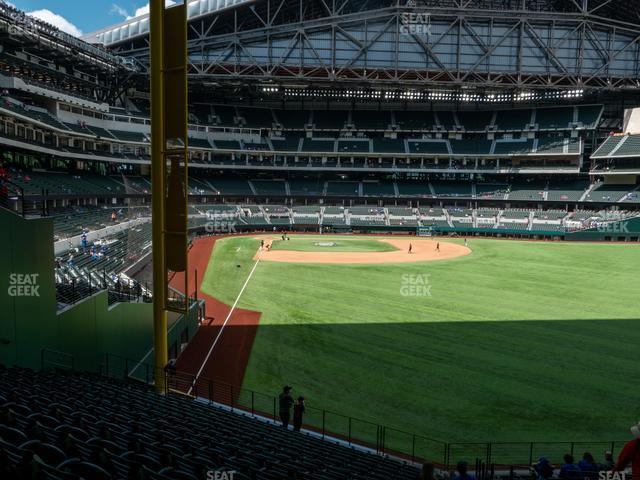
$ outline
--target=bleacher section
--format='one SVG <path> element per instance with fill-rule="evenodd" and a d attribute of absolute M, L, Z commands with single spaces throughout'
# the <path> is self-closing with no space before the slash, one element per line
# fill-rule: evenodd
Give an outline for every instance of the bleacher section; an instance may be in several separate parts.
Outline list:
<path fill-rule="evenodd" d="M 289 180 L 290 191 L 291 195 L 310 196 L 319 196 L 323 195 L 324 187 L 324 182 L 320 181 L 312 180 Z"/>
<path fill-rule="evenodd" d="M 214 106 L 214 110 L 215 116 L 217 116 L 219 120 L 216 124 L 222 126 L 232 127 L 236 125 L 235 119 L 236 117 L 236 112 L 235 107 L 221 106 Z"/>
<path fill-rule="evenodd" d="M 541 130 L 551 129 L 555 130 L 560 129 L 565 129 L 569 128 L 569 124 L 573 122 L 574 114 L 573 107 L 558 107 L 556 108 L 545 108 L 537 109 L 536 114 L 536 123 Z"/>
<path fill-rule="evenodd" d="M 207 182 L 209 184 L 214 188 L 214 191 L 219 192 L 220 195 L 241 196 L 251 196 L 253 193 L 247 181 L 245 180 L 221 179 L 213 179 Z"/>
<path fill-rule="evenodd" d="M 207 149 L 211 149 L 213 147 L 207 139 L 198 138 L 190 137 L 188 139 L 188 146 L 191 148 Z"/>
<path fill-rule="evenodd" d="M 578 121 L 582 126 L 584 128 L 596 128 L 602 115 L 603 111 L 603 105 L 588 105 L 586 106 L 578 106 Z"/>
<path fill-rule="evenodd" d="M 616 202 L 620 201 L 632 190 L 636 187 L 635 185 L 599 184 L 586 196 L 585 201 L 598 202 Z"/>
<path fill-rule="evenodd" d="M 528 154 L 533 151 L 534 141 L 531 139 L 521 139 L 517 140 L 498 140 L 495 142 L 494 151 L 494 155 L 524 155 Z"/>
<path fill-rule="evenodd" d="M 310 112 L 302 110 L 279 110 L 274 112 L 275 116 L 279 124 L 286 129 L 291 129 L 302 130 L 309 124 L 310 116 Z"/>
<path fill-rule="evenodd" d="M 349 113 L 348 111 L 334 110 L 330 111 L 320 110 L 313 111 L 313 123 L 316 129 L 321 130 L 340 130 L 344 129 L 348 119 Z"/>
<path fill-rule="evenodd" d="M 151 251 L 151 224 L 148 222 L 131 227 L 124 231 L 89 242 L 84 246 L 68 250 L 56 259 L 55 279 L 56 283 L 56 295 L 58 304 L 62 306 L 74 303 L 88 295 L 100 289 L 107 289 L 119 284 L 118 275 L 126 269 L 140 260 Z"/>
<path fill-rule="evenodd" d="M 301 151 L 304 152 L 335 152 L 335 140 L 327 140 L 304 138 L 303 140 Z"/>
<path fill-rule="evenodd" d="M 428 182 L 406 182 L 399 181 L 397 184 L 400 197 L 431 197 L 433 196 Z"/>
<path fill-rule="evenodd" d="M 451 150 L 454 155 L 489 155 L 492 147 L 492 141 L 484 139 L 464 139 L 460 140 L 450 140 Z"/>
<path fill-rule="evenodd" d="M 335 195 L 336 196 L 342 195 L 351 196 L 359 196 L 359 182 L 339 182 L 331 181 L 327 183 L 327 189 L 326 194 L 329 196 Z"/>
<path fill-rule="evenodd" d="M 52 212 L 52 217 L 54 224 L 54 241 L 76 236 L 88 231 L 98 230 L 108 226 L 118 224 L 132 219 L 150 215 L 150 210 L 146 207 L 131 208 L 121 207 L 112 208 L 106 207 L 80 206 L 72 206 L 74 207 L 59 208 Z M 115 221 L 111 220 L 112 213 L 116 213 L 116 217 Z"/>
<path fill-rule="evenodd" d="M 235 197 L 246 198 L 256 196 L 274 198 L 301 197 L 323 197 L 412 198 L 455 198 L 479 200 L 576 203 L 582 202 L 619 203 L 638 203 L 638 184 L 626 183 L 620 185 L 599 181 L 591 186 L 588 180 L 556 179 L 552 177 L 548 180 L 523 177 L 514 177 L 510 183 L 489 183 L 458 180 L 441 180 L 421 181 L 413 180 L 380 181 L 375 179 L 362 181 L 344 180 L 300 179 L 276 180 L 263 177 L 250 181 L 243 178 L 199 176 L 197 171 L 189 176 L 189 194 L 197 196 Z M 131 195 L 148 195 L 152 192 L 149 178 L 121 175 L 74 174 L 38 171 L 25 173 L 10 168 L 7 179 L 23 190 L 26 197 L 45 195 L 47 198 L 76 196 L 104 198 Z M 310 166 L 309 162 L 300 162 L 301 167 Z M 319 160 L 312 165 L 331 163 Z"/>
<path fill-rule="evenodd" d="M 566 182 L 557 182 L 559 183 L 550 182 L 548 186 L 548 193 L 547 200 L 552 201 L 559 201 L 576 202 L 580 200 L 589 187 L 589 181 L 576 181 L 572 182 L 568 181 Z"/>
<path fill-rule="evenodd" d="M 393 183 L 366 182 L 362 182 L 363 190 L 363 196 L 368 197 L 396 197 L 395 189 Z"/>
<path fill-rule="evenodd" d="M 436 196 L 449 197 L 471 197 L 472 194 L 471 189 L 471 183 L 453 182 L 444 182 L 432 181 L 431 184 L 435 192 Z"/>
<path fill-rule="evenodd" d="M 509 184 L 476 184 L 476 198 L 503 200 L 509 189 Z"/>
<path fill-rule="evenodd" d="M 370 145 L 368 139 L 362 140 L 346 140 L 338 139 L 337 152 L 343 153 L 352 152 L 357 152 L 361 153 L 366 152 L 370 152 Z"/>
<path fill-rule="evenodd" d="M 381 138 L 377 137 L 373 139 L 373 152 L 378 153 L 397 154 L 401 155 L 406 153 L 406 149 L 404 141 L 405 140 L 399 139 Z"/>
<path fill-rule="evenodd" d="M 2 447 L 7 468 L 14 468 L 15 478 L 85 478 L 95 480 L 115 478 L 133 478 L 194 480 L 232 471 L 236 480 L 299 478 L 335 480 L 351 478 L 414 480 L 419 470 L 401 462 L 323 441 L 312 436 L 293 432 L 174 394 L 159 396 L 144 384 L 124 383 L 93 374 L 67 373 L 60 371 L 37 372 L 25 369 L 0 367 L 1 400 L 6 407 L 1 419 Z"/>
<path fill-rule="evenodd" d="M 467 112 L 461 111 L 457 113 L 458 120 L 466 132 L 475 131 L 486 131 L 491 125 L 494 113 L 490 111 L 486 112 Z"/>
<path fill-rule="evenodd" d="M 248 128 L 263 129 L 270 129 L 273 127 L 274 119 L 271 110 L 259 108 L 251 109 L 243 109 L 238 109 L 240 116 L 244 121 L 244 126 Z"/>
<path fill-rule="evenodd" d="M 274 151 L 296 152 L 300 150 L 300 138 L 295 136 L 288 136 L 284 138 L 272 138 L 271 141 Z"/>
<path fill-rule="evenodd" d="M 448 155 L 449 151 L 447 147 L 447 141 L 414 141 L 410 140 L 408 143 L 409 149 L 409 153 L 417 154 L 440 155 Z"/>
<path fill-rule="evenodd" d="M 145 135 L 145 134 L 137 132 L 122 130 L 116 130 L 110 129 L 109 131 L 112 136 L 118 140 L 129 142 L 140 143 L 150 143 Z"/>
<path fill-rule="evenodd" d="M 277 180 L 252 180 L 251 182 L 257 195 L 272 196 L 285 196 L 286 194 L 285 182 Z"/>
<path fill-rule="evenodd" d="M 614 153 L 615 157 L 630 156 L 640 156 L 640 135 L 627 135 L 629 136 L 623 137 L 624 141 L 621 141 L 617 149 Z"/>
<path fill-rule="evenodd" d="M 430 206 L 413 207 L 394 205 L 383 207 L 376 204 L 345 207 L 313 205 L 289 206 L 268 204 L 260 205 L 244 205 L 223 204 L 219 205 L 191 205 L 189 214 L 195 216 L 190 219 L 190 227 L 202 227 L 207 219 L 214 219 L 218 216 L 233 217 L 237 227 L 268 229 L 274 227 L 297 228 L 322 226 L 340 228 L 347 227 L 386 227 L 411 231 L 418 226 L 432 226 L 450 231 L 458 230 L 465 234 L 478 229 L 483 232 L 490 230 L 516 230 L 520 232 L 532 231 L 542 233 L 563 232 L 567 229 L 575 230 L 589 227 L 582 224 L 585 220 L 596 221 L 604 215 L 621 219 L 639 216 L 637 211 L 627 210 L 605 212 L 583 211 L 575 214 L 563 209 L 494 208 L 484 207 L 478 208 L 450 205 L 444 207 Z M 148 224 L 101 240 L 109 244 L 109 253 L 95 259 L 88 248 L 81 252 L 68 252 L 59 258 L 60 266 L 65 269 L 57 272 L 57 279 L 66 284 L 83 277 L 87 286 L 91 276 L 94 289 L 102 282 L 106 272 L 109 286 L 113 283 L 109 278 L 123 265 L 124 251 L 129 259 L 140 257 L 139 248 L 146 249 L 149 242 Z M 148 209 L 137 207 L 131 211 L 120 212 L 118 221 L 148 216 Z M 101 228 L 114 222 L 104 223 L 104 215 L 109 209 L 96 209 L 93 213 L 98 217 L 94 222 L 95 228 Z M 86 231 L 94 228 L 88 221 L 80 222 Z M 69 235 L 80 233 L 83 229 L 77 224 Z M 92 217 L 90 212 L 81 217 L 89 221 Z M 123 247 L 123 238 L 127 238 L 127 248 Z M 96 242 L 97 253 L 102 242 Z"/>
<path fill-rule="evenodd" d="M 424 112 L 410 111 L 397 111 L 395 114 L 396 124 L 399 126 L 400 130 L 413 131 L 423 130 L 428 131 L 435 130 L 436 122 L 432 112 L 428 111 Z"/>
<path fill-rule="evenodd" d="M 9 172 L 9 179 L 24 189 L 26 195 L 39 195 L 44 191 L 51 195 L 70 195 L 93 194 L 120 194 L 127 193 L 124 185 L 115 179 L 110 177 L 87 174 L 77 175 L 73 175 L 65 173 L 37 172 L 23 173 L 25 174 Z"/>
<path fill-rule="evenodd" d="M 361 130 L 382 130 L 380 131 L 388 130 L 392 122 L 391 116 L 391 112 L 375 111 L 366 111 L 354 110 L 352 113 L 352 123 L 356 129 Z"/>
<path fill-rule="evenodd" d="M 542 182 L 528 181 L 530 182 L 523 182 L 513 183 L 508 194 L 508 200 L 544 201 L 546 184 Z"/>
<path fill-rule="evenodd" d="M 496 114 L 496 125 L 498 130 L 511 131 L 522 131 L 527 129 L 527 126 L 531 124 L 532 114 L 532 109 L 515 109 L 513 110 L 499 110 Z"/>
<path fill-rule="evenodd" d="M 612 152 L 617 148 L 620 143 L 624 140 L 626 141 L 626 136 L 618 135 L 610 135 L 600 146 L 597 150 L 593 153 L 592 158 L 603 158 L 611 156 Z"/>

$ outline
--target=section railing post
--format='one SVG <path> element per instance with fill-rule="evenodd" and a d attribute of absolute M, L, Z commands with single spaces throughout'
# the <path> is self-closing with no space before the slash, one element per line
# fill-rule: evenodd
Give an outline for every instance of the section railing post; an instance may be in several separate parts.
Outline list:
<path fill-rule="evenodd" d="M 168 372 L 165 370 L 163 375 L 164 379 L 164 392 L 165 396 L 169 394 L 169 386 L 168 382 L 169 378 L 168 377 Z"/>
<path fill-rule="evenodd" d="M 381 451 L 383 455 L 385 452 L 386 432 L 386 428 L 387 427 L 383 426 L 381 428 Z"/>
<path fill-rule="evenodd" d="M 415 452 L 416 440 L 416 436 L 414 433 L 412 436 L 412 452 L 411 459 L 412 457 L 412 462 L 415 462 Z"/>
<path fill-rule="evenodd" d="M 234 389 L 233 385 L 230 385 L 230 402 L 231 410 L 233 413 L 234 409 Z"/>
<path fill-rule="evenodd" d="M 449 470 L 450 458 L 450 444 L 448 443 L 446 444 L 445 445 L 445 460 L 444 465 L 445 463 L 446 470 Z"/>

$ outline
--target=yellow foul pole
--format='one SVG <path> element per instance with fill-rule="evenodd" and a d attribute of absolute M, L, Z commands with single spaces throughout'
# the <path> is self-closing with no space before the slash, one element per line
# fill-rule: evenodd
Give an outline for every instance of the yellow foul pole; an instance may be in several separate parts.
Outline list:
<path fill-rule="evenodd" d="M 166 275 L 164 238 L 165 212 L 165 200 L 164 119 L 163 73 L 164 69 L 164 0 L 150 0 L 150 45 L 151 67 L 151 144 L 152 216 L 153 308 L 154 342 L 155 388 L 160 393 L 164 393 L 166 387 L 165 383 L 164 368 L 168 361 L 166 298 Z"/>

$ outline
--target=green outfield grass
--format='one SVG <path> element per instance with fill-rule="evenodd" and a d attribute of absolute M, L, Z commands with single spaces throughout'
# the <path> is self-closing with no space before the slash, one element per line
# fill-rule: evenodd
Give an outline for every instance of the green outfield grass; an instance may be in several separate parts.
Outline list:
<path fill-rule="evenodd" d="M 640 245 L 543 243 L 471 239 L 472 254 L 458 259 L 431 263 L 394 265 L 302 265 L 260 262 L 238 306 L 263 312 L 243 387 L 276 395 L 285 382 L 295 385 L 294 393 L 307 395 L 308 404 L 447 441 L 517 441 L 626 440 L 629 426 L 640 418 L 640 393 L 637 384 L 640 361 L 640 322 L 636 319 L 640 310 Z M 249 273 L 259 242 L 246 236 L 218 241 L 202 289 L 231 305 Z M 415 292 L 431 296 L 406 296 Z M 429 289 L 421 288 L 426 277 Z"/>
<path fill-rule="evenodd" d="M 390 244 L 374 239 L 323 236 L 308 238 L 304 237 L 292 238 L 288 241 L 274 240 L 271 248 L 274 250 L 283 250 L 313 252 L 384 252 L 398 250 Z"/>

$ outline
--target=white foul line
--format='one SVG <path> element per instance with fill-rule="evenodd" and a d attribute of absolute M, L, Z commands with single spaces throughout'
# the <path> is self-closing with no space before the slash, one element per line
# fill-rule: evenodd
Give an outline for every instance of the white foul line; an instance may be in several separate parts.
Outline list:
<path fill-rule="evenodd" d="M 190 395 L 207 362 L 212 354 L 214 349 L 222 334 L 236 307 L 256 268 L 259 262 L 262 252 L 261 250 L 251 271 L 230 310 L 217 335 L 206 356 L 200 368 L 195 376 L 191 385 L 186 395 Z"/>

